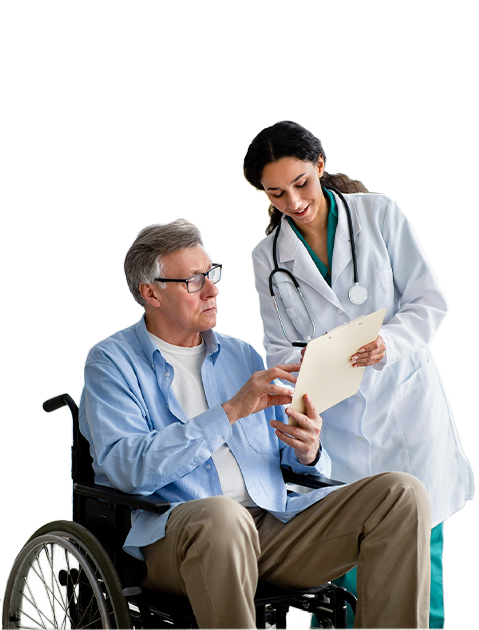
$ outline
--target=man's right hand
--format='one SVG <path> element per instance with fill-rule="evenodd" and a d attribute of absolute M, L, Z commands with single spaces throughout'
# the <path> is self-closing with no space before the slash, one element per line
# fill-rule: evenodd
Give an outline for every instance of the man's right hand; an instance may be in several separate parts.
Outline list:
<path fill-rule="evenodd" d="M 291 373 L 298 372 L 301 364 L 297 364 L 279 365 L 273 368 L 266 370 L 255 372 L 233 398 L 223 404 L 222 406 L 232 426 L 238 420 L 271 406 L 290 404 L 292 400 L 293 391 L 272 382 L 276 379 L 286 380 L 294 384 L 297 379 Z"/>

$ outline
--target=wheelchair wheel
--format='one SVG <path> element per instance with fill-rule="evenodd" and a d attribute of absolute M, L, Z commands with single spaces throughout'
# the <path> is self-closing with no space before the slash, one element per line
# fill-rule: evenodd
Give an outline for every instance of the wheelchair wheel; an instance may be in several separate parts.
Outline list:
<path fill-rule="evenodd" d="M 128 605 L 122 593 L 122 587 L 115 568 L 98 540 L 84 527 L 69 521 L 55 521 L 42 527 L 34 533 L 16 558 L 7 583 L 3 611 L 3 628 L 132 628 Z"/>

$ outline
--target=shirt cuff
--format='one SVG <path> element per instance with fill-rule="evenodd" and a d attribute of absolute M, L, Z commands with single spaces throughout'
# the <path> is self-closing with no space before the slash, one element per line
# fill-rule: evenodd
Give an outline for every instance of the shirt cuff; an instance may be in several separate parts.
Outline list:
<path fill-rule="evenodd" d="M 317 454 L 315 458 L 312 463 L 306 464 L 302 464 L 300 463 L 298 458 L 296 458 L 299 464 L 306 467 L 312 467 L 317 465 L 322 454 L 322 445 L 320 442 L 319 448 Z"/>
<path fill-rule="evenodd" d="M 322 445 L 320 441 L 318 452 L 314 460 L 314 461 L 307 465 L 312 466 L 316 466 L 321 456 L 322 452 Z"/>
<path fill-rule="evenodd" d="M 231 435 L 232 429 L 225 411 L 221 405 L 215 405 L 195 418 L 203 433 L 210 450 L 212 453 L 222 446 Z"/>

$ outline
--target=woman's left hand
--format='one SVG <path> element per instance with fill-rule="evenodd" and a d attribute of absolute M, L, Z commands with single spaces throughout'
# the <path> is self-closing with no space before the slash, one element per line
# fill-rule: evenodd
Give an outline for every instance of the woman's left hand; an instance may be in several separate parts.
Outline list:
<path fill-rule="evenodd" d="M 363 367 L 375 365 L 382 360 L 386 353 L 386 348 L 385 343 L 382 337 L 378 336 L 376 340 L 373 342 L 364 346 L 358 350 L 356 354 L 351 357 L 351 360 L 353 367 Z"/>

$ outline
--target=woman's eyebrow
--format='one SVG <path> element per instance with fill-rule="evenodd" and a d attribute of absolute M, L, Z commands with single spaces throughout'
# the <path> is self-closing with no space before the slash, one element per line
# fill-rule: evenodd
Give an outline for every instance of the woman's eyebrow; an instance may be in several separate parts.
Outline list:
<path fill-rule="evenodd" d="M 305 175 L 306 175 L 306 172 L 303 173 L 299 175 L 290 182 L 290 184 L 293 184 Z M 268 187 L 267 190 L 278 190 L 281 188 L 277 187 Z"/>

